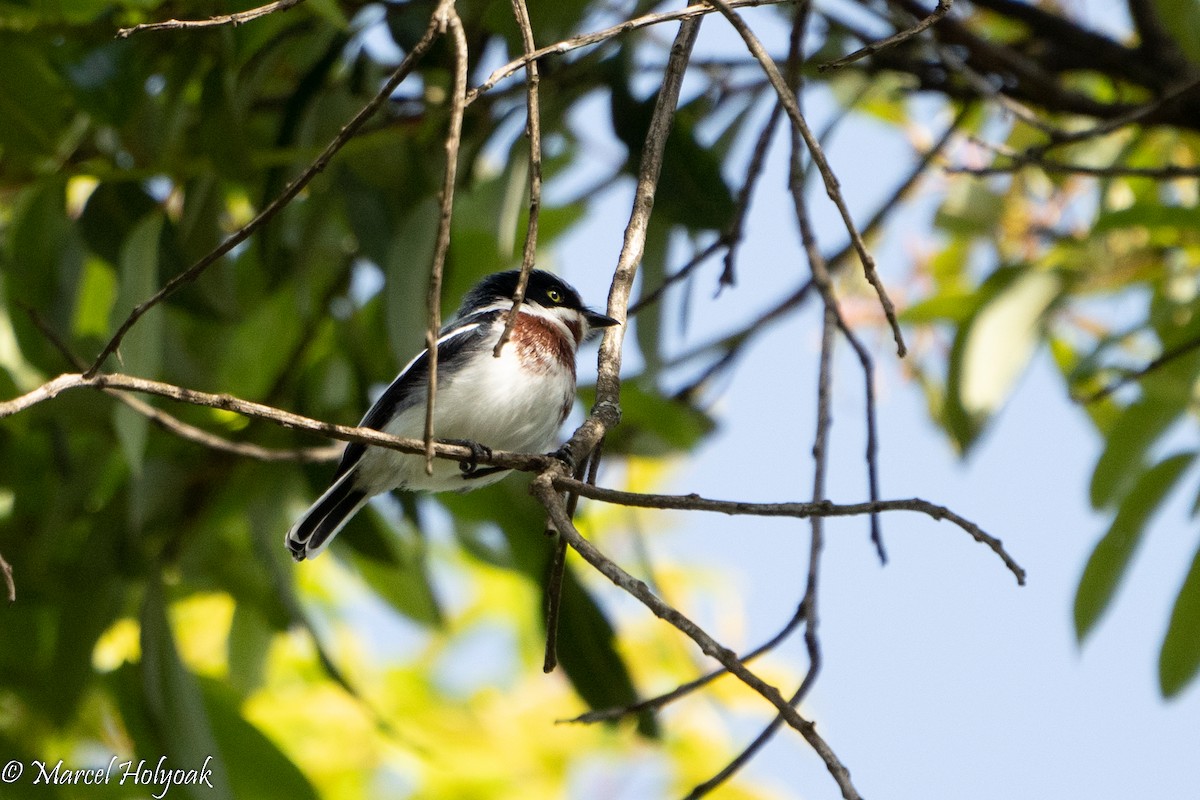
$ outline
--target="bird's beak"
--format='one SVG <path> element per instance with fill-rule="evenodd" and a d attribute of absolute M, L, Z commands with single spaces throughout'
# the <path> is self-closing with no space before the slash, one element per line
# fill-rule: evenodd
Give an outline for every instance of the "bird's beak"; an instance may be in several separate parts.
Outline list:
<path fill-rule="evenodd" d="M 594 329 L 611 327 L 620 324 L 618 320 L 591 310 L 585 309 L 583 313 L 589 328 Z"/>

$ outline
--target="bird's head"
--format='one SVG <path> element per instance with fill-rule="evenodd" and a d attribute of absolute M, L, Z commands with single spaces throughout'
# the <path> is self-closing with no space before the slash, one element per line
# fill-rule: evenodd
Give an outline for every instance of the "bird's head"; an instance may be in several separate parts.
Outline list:
<path fill-rule="evenodd" d="M 539 316 L 562 325 L 573 337 L 577 346 L 595 330 L 619 324 L 618 320 L 592 310 L 584 305 L 577 291 L 564 281 L 550 273 L 535 269 L 530 274 L 521 311 Z M 513 301 L 520 274 L 516 269 L 488 275 L 467 293 L 456 316 L 460 318 L 476 312 L 493 309 L 509 310 Z"/>

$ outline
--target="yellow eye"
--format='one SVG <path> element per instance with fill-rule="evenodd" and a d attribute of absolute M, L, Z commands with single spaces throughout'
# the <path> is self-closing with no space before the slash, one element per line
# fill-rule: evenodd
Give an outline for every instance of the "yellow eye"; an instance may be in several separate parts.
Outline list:
<path fill-rule="evenodd" d="M 551 302 L 556 303 L 560 303 L 562 300 L 562 295 L 559 291 L 554 289 L 551 289 L 546 292 L 546 296 Z"/>

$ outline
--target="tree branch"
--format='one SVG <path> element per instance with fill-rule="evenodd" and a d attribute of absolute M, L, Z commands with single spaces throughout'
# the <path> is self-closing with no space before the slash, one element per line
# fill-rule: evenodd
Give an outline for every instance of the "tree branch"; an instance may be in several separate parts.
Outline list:
<path fill-rule="evenodd" d="M 872 42 L 845 56 L 819 65 L 818 70 L 822 72 L 843 67 L 861 59 L 902 43 L 924 31 L 942 19 L 950 10 L 953 0 L 939 0 L 935 9 L 912 26 L 876 42 Z"/>
<path fill-rule="evenodd" d="M 694 641 L 704 653 L 718 661 L 732 674 L 775 706 L 787 723 L 801 734 L 823 761 L 847 800 L 862 800 L 850 779 L 849 773 L 826 742 L 816 731 L 814 724 L 801 716 L 783 697 L 775 687 L 768 684 L 747 668 L 732 651 L 720 644 L 680 612 L 664 602 L 651 592 L 644 582 L 632 577 L 580 535 L 567 515 L 561 497 L 555 489 L 554 470 L 548 470 L 533 480 L 531 490 L 546 508 L 560 535 L 566 538 L 568 544 L 605 577 L 641 602 L 657 616 L 671 624 Z"/>
<path fill-rule="evenodd" d="M 670 132 L 685 72 L 699 29 L 701 19 L 688 17 L 682 22 L 673 42 L 661 89 L 658 94 L 643 149 L 633 204 L 610 289 L 607 306 L 608 314 L 622 322 L 626 320 L 632 286 L 644 252 L 647 231 L 661 170 L 666 141 Z M 619 424 L 621 349 L 626 331 L 626 324 L 606 328 L 599 350 L 595 404 L 588 417 L 561 450 L 577 463 L 592 452 L 608 430 Z"/>
<path fill-rule="evenodd" d="M 796 502 L 762 503 L 708 499 L 695 494 L 675 495 L 636 493 L 591 486 L 565 476 L 554 476 L 553 481 L 555 488 L 577 492 L 584 497 L 603 502 L 641 508 L 712 512 L 733 515 L 804 518 L 815 515 L 826 517 L 856 516 L 878 512 L 897 511 L 910 511 L 925 514 L 933 519 L 950 521 L 977 541 L 990 549 L 1001 559 L 1020 585 L 1024 585 L 1026 573 L 1006 551 L 1002 541 L 984 532 L 980 527 L 943 506 L 918 498 L 885 500 L 838 505 L 827 500 L 815 503 Z"/>
<path fill-rule="evenodd" d="M 137 321 L 148 311 L 184 286 L 194 282 L 210 266 L 250 236 L 284 208 L 328 163 L 331 159 L 381 107 L 431 47 L 439 32 L 439 14 L 435 13 L 424 33 L 376 95 L 345 125 L 314 161 L 265 208 L 249 222 L 190 267 L 172 278 L 151 297 L 134 307 L 85 373 L 89 377 L 97 374 L 105 362 L 119 347 L 124 337 Z"/>
<path fill-rule="evenodd" d="M 231 441 L 185 422 L 138 398 L 114 389 L 103 389 L 104 392 L 169 433 L 207 448 L 217 451 L 268 462 L 290 462 L 309 463 L 331 461 L 340 457 L 343 447 L 336 445 L 288 450 L 272 449 L 249 443 Z M 66 343 L 35 309 L 18 302 L 38 329 L 75 369 L 82 371 L 88 366 Z"/>
<path fill-rule="evenodd" d="M 12 572 L 12 568 L 0 553 L 0 572 L 3 576 L 7 591 L 7 598 L 10 603 L 14 603 L 16 599 L 16 587 Z"/>
<path fill-rule="evenodd" d="M 587 724 L 611 721 L 625 717 L 659 709 L 707 685 L 717 678 L 729 673 L 725 667 L 720 667 L 692 681 L 682 684 L 672 691 L 626 706 L 595 710 L 584 713 L 573 718 L 557 720 L 560 724 L 568 723 Z M 742 663 L 747 663 L 774 649 L 788 637 L 805 618 L 805 609 L 801 604 L 781 630 L 770 639 L 747 653 L 738 657 Z"/>
<path fill-rule="evenodd" d="M 397 437 L 374 429 L 327 423 L 227 394 L 207 393 L 157 381 L 114 373 L 101 373 L 90 376 L 67 372 L 25 394 L 7 401 L 0 401 L 0 419 L 18 413 L 55 397 L 65 391 L 80 388 L 124 390 L 159 396 L 190 404 L 226 410 L 251 418 L 263 420 L 287 428 L 307 431 L 338 440 L 382 447 L 412 454 L 425 454 L 425 442 L 421 439 Z M 541 454 L 526 454 L 495 450 L 488 457 L 481 457 L 469 447 L 451 443 L 435 442 L 434 450 L 436 456 L 462 462 L 474 459 L 489 465 L 526 471 L 540 471 L 560 462 L 555 458 Z"/>
<path fill-rule="evenodd" d="M 151 31 L 206 28 L 228 24 L 235 26 L 280 11 L 285 11 L 298 5 L 305 0 L 277 0 L 260 7 L 201 20 L 180 20 L 174 19 L 158 22 L 139 24 L 131 27 L 119 29 L 116 36 L 123 39 L 140 32 Z"/>
<path fill-rule="evenodd" d="M 776 92 L 793 125 L 801 135 L 823 179 L 827 193 L 837 208 L 862 264 L 866 278 L 875 290 L 890 326 L 896 344 L 898 356 L 903 357 L 907 351 L 893 305 L 878 275 L 873 257 L 869 252 L 842 196 L 839 181 L 829 165 L 819 142 L 813 134 L 799 108 L 795 93 L 791 91 L 777 67 L 753 32 L 725 0 L 705 0 L 722 13 L 743 39 L 751 53 L 759 62 Z"/>
<path fill-rule="evenodd" d="M 552 55 L 558 55 L 608 40 L 629 32 L 661 23 L 679 20 L 689 20 L 712 13 L 717 10 L 703 3 L 698 3 L 676 11 L 647 14 L 597 31 L 576 36 L 538 49 L 497 68 L 481 83 L 467 93 L 467 105 L 471 104 L 481 95 L 491 90 L 501 81 L 511 76 L 531 62 Z M 731 6 L 737 8 L 788 4 L 796 0 L 732 0 Z"/>
<path fill-rule="evenodd" d="M 1141 368 L 1130 370 L 1100 389 L 1089 395 L 1073 398 L 1083 404 L 1090 404 L 1106 398 L 1125 386 L 1137 381 L 1180 358 L 1193 352 L 1200 348 L 1200 338 L 1199 336 L 1167 350 Z"/>
<path fill-rule="evenodd" d="M 499 357 L 512 332 L 517 320 L 518 310 L 524 299 L 529 275 L 535 266 L 541 198 L 542 176 L 541 132 L 539 88 L 540 78 L 536 59 L 529 59 L 526 64 L 526 95 L 527 115 L 526 134 L 530 143 L 529 166 L 529 213 L 526 234 L 523 249 L 521 271 L 508 318 L 493 351 L 494 357 Z M 521 34 L 524 53 L 527 58 L 537 49 L 525 0 L 511 0 L 514 16 Z"/>
<path fill-rule="evenodd" d="M 428 364 L 428 378 L 424 430 L 426 474 L 432 475 L 434 454 L 434 421 L 437 387 L 438 361 L 438 340 L 441 327 L 441 296 L 443 272 L 450 241 L 458 161 L 464 112 L 468 65 L 467 40 L 453 0 L 441 0 L 434 17 L 445 31 L 448 27 L 453 42 L 454 64 L 449 126 L 445 141 L 446 159 L 442 189 L 440 195 L 440 213 L 427 297 L 428 327 L 426 333 L 426 349 Z"/>

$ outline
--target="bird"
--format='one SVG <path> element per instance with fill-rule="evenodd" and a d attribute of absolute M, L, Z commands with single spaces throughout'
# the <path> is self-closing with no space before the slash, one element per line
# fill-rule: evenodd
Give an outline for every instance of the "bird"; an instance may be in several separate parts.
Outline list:
<path fill-rule="evenodd" d="M 547 452 L 557 442 L 559 430 L 573 407 L 576 389 L 576 354 L 581 344 L 600 329 L 619 324 L 618 320 L 585 307 L 576 289 L 547 271 L 532 269 L 510 338 L 497 356 L 493 354 L 512 309 L 520 273 L 517 269 L 495 273 L 483 278 L 464 297 L 458 310 L 437 337 L 437 391 L 434 409 L 434 432 L 438 438 L 470 445 L 477 457 L 494 449 L 522 452 Z M 371 497 L 390 490 L 441 492 L 473 490 L 499 481 L 510 471 L 497 468 L 477 469 L 473 461 L 458 465 L 443 459 L 434 460 L 432 474 L 427 474 L 425 457 L 357 443 L 347 444 L 328 489 L 292 524 L 285 537 L 286 547 L 297 562 L 317 556 Z M 401 437 L 424 437 L 429 371 L 428 347 L 407 363 L 358 424 Z"/>

